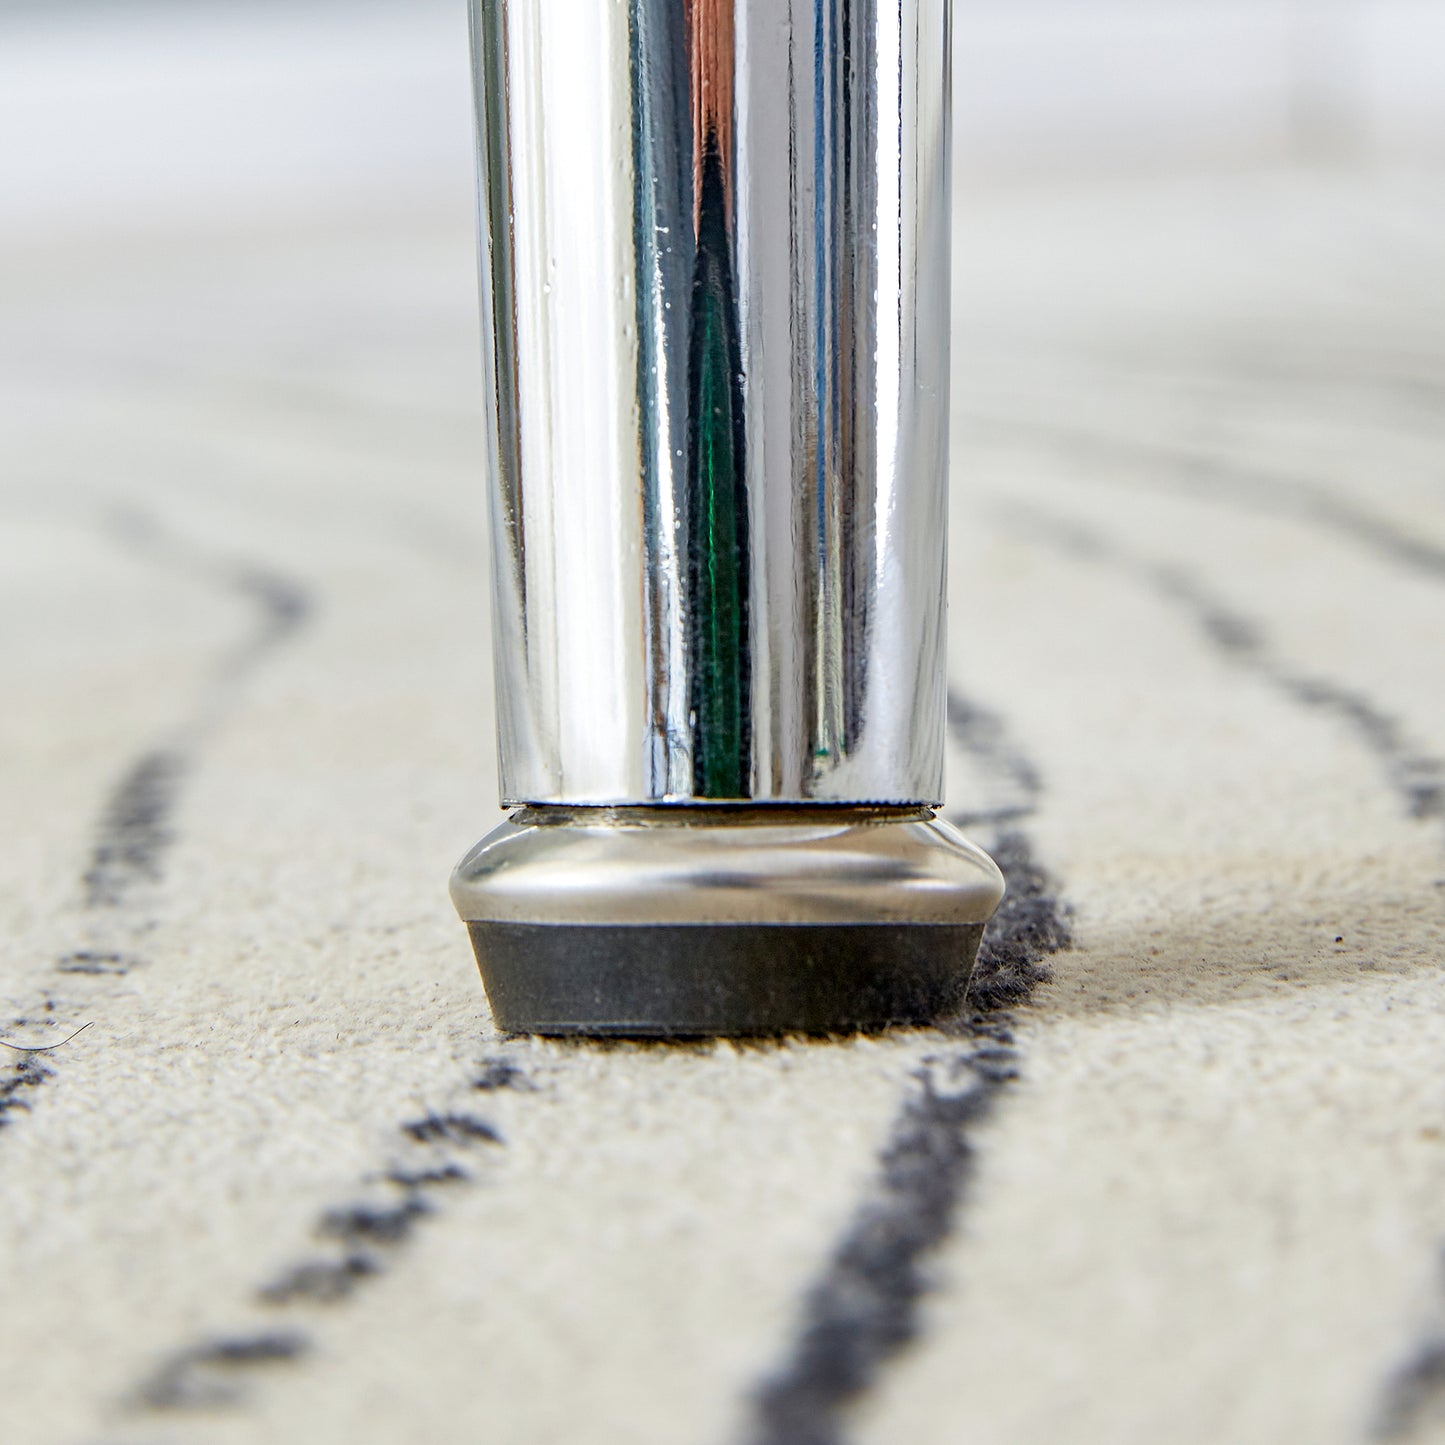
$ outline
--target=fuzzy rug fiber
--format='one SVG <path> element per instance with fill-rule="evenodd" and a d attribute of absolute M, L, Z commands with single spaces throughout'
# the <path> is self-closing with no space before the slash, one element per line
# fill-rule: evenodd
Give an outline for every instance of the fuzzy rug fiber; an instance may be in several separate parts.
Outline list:
<path fill-rule="evenodd" d="M 495 819 L 476 312 L 468 197 L 192 230 L 7 247 L 0 265 L 0 637 L 0 1039 L 53 1051 L 0 1056 L 0 1435 L 72 1445 L 749 1442 L 753 1445 L 1202 1445 L 1445 1439 L 1445 220 L 1437 180 L 1343 174 L 960 191 L 955 315 L 950 810 L 1007 868 L 1012 892 L 988 939 L 972 1017 L 953 1029 L 834 1041 L 676 1047 L 537 1042 L 497 1034 L 444 888 L 451 864 Z"/>

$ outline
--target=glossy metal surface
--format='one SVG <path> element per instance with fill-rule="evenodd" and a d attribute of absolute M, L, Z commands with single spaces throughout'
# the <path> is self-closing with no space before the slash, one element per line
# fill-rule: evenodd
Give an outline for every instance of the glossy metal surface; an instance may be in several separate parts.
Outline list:
<path fill-rule="evenodd" d="M 949 302 L 949 0 L 473 0 L 494 542 L 494 631 L 503 799 L 508 802 L 635 803 L 712 799 L 938 802 L 943 778 L 945 494 Z"/>
<path fill-rule="evenodd" d="M 503 1029 L 531 1032 L 662 1036 L 837 1031 L 931 1022 L 962 1009 L 983 929 L 1004 891 L 1002 876 L 985 854 L 924 808 L 832 807 L 547 808 L 522 810 L 477 845 L 452 875 L 452 897 L 467 926 L 496 1021 Z"/>
<path fill-rule="evenodd" d="M 486 836 L 458 865 L 451 882 L 452 899 L 464 921 L 561 924 L 774 924 L 982 924 L 991 916 L 1003 893 L 1003 877 L 988 856 L 928 810 L 869 810 L 834 807 L 791 810 L 691 808 L 524 810 Z"/>

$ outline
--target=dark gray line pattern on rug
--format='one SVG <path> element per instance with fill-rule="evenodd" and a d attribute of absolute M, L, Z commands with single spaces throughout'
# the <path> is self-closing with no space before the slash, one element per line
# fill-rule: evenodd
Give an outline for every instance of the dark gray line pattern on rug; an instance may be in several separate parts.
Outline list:
<path fill-rule="evenodd" d="M 1044 959 L 1071 946 L 1068 910 L 1039 866 L 1020 824 L 1033 813 L 1043 789 L 1039 772 L 1008 735 L 1000 716 L 951 691 L 947 714 L 954 741 L 975 760 L 996 794 L 991 806 L 959 816 L 997 860 L 1008 881 L 1008 893 L 985 934 L 970 992 L 970 1011 L 953 1026 L 970 1041 L 965 1047 L 942 1048 L 923 1057 L 879 1156 L 877 1175 L 832 1251 L 830 1261 L 803 1298 L 796 1331 L 780 1363 L 754 1395 L 750 1445 L 835 1445 L 845 1438 L 846 1412 L 877 1380 L 891 1359 L 917 1335 L 919 1304 L 930 1287 L 926 1263 L 950 1233 L 976 1167 L 977 1151 L 972 1135 L 1019 1072 L 1016 1045 L 1005 1006 L 1021 1002 L 1050 975 Z"/>
<path fill-rule="evenodd" d="M 1333 716 L 1378 763 L 1385 780 L 1412 819 L 1445 819 L 1445 762 L 1413 744 L 1401 723 L 1358 689 L 1335 680 L 1297 670 L 1273 652 L 1262 624 L 1229 606 L 1184 568 L 1137 556 L 1087 526 L 1036 508 L 1010 504 L 993 509 L 996 519 L 1038 543 L 1051 546 L 1074 559 L 1104 565 L 1135 580 L 1188 615 L 1212 647 L 1231 663 L 1258 676 L 1299 707 Z"/>
<path fill-rule="evenodd" d="M 151 518 L 128 509 L 115 511 L 107 520 L 106 532 L 121 546 L 149 561 L 189 575 L 207 585 L 239 595 L 254 608 L 254 624 L 238 643 L 225 647 L 213 665 L 211 680 L 191 712 L 167 738 L 145 752 L 122 777 L 104 810 L 84 878 L 84 906 L 88 909 L 123 909 L 140 887 L 160 880 L 164 855 L 173 839 L 169 824 L 180 790 L 206 740 L 234 706 L 237 690 L 276 647 L 285 642 L 306 621 L 312 606 L 304 589 L 295 581 L 256 563 L 212 554 L 162 531 Z M 73 961 L 65 972 L 113 971 L 87 969 Z"/>
<path fill-rule="evenodd" d="M 1183 569 L 1136 556 L 1074 521 L 1011 505 L 996 514 L 1035 541 L 1053 546 L 1070 557 L 1110 567 L 1129 576 L 1187 613 L 1220 655 L 1261 678 L 1299 706 L 1327 713 L 1346 726 L 1376 761 L 1407 817 L 1423 821 L 1445 820 L 1445 762 L 1417 748 L 1407 738 L 1402 725 L 1360 691 L 1337 681 L 1299 672 L 1274 655 L 1259 624 L 1232 609 Z M 1379 1440 L 1408 1441 L 1424 1428 L 1432 1414 L 1445 1408 L 1445 1328 L 1431 1329 L 1408 1351 L 1403 1362 L 1382 1385 L 1372 1433 Z M 1439 1298 L 1445 1305 L 1445 1283 L 1442 1279 Z"/>
<path fill-rule="evenodd" d="M 1011 422 L 993 416 L 971 415 L 966 421 L 977 433 L 1004 437 L 1030 449 L 1055 454 L 1067 463 L 1067 475 L 1087 481 L 1099 480 L 1077 465 L 1081 457 L 1112 465 L 1105 479 L 1111 484 L 1179 495 L 1191 500 L 1299 521 L 1331 532 L 1346 543 L 1371 551 L 1392 565 L 1404 567 L 1435 582 L 1445 582 L 1445 547 L 1409 533 L 1372 511 L 1339 496 L 1317 482 L 1203 451 L 1188 451 L 1175 446 L 1148 443 L 1055 424 Z M 1112 469 L 1118 462 L 1144 477 Z"/>
<path fill-rule="evenodd" d="M 1380 1391 L 1372 1433 L 1375 1440 L 1395 1442 L 1432 1438 L 1445 1414 L 1445 1249 L 1436 1262 L 1437 1319 L 1418 1334 L 1416 1342 L 1403 1361 L 1385 1381 Z"/>
<path fill-rule="evenodd" d="M 444 1193 L 475 1181 L 477 1168 L 506 1143 L 498 1129 L 468 1105 L 409 1118 L 397 1127 L 387 1162 L 368 1174 L 345 1203 L 323 1211 L 312 1227 L 316 1247 L 256 1288 L 256 1303 L 286 1315 L 307 1307 L 332 1307 L 351 1299 L 364 1286 L 382 1275 L 421 1223 L 438 1213 Z M 267 1328 L 214 1335 L 170 1353 L 134 1391 L 130 1404 L 143 1413 L 170 1413 L 241 1406 L 255 1374 L 295 1362 L 312 1349 L 312 1337 L 301 1328 Z M 470 1092 L 485 1097 L 502 1090 L 531 1091 L 535 1086 L 514 1061 L 501 1054 L 486 1059 L 467 1081 Z"/>
<path fill-rule="evenodd" d="M 101 534 L 147 561 L 191 577 L 203 585 L 241 596 L 253 610 L 253 621 L 239 642 L 229 643 L 219 652 L 200 698 L 176 726 L 125 769 L 102 808 L 79 884 L 83 940 L 58 960 L 55 970 L 66 978 L 63 996 L 48 995 L 10 1025 L 17 1029 L 58 1023 L 63 1015 L 77 1018 L 84 979 L 126 975 L 144 963 L 138 949 L 154 922 L 145 909 L 146 894 L 163 881 L 166 856 L 174 841 L 173 816 L 183 787 L 211 733 L 225 721 L 254 670 L 303 625 L 312 609 L 307 592 L 297 581 L 261 564 L 219 553 L 168 532 L 146 515 L 129 508 L 112 511 L 101 520 Z M 15 1111 L 28 1111 L 33 1093 L 56 1074 L 53 1054 L 43 1063 L 33 1056 L 23 1058 L 0 1077 L 0 1129 Z"/>

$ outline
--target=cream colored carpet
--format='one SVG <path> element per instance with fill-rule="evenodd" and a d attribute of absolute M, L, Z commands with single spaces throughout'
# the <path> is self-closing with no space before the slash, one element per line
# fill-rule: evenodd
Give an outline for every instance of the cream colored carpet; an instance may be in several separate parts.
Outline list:
<path fill-rule="evenodd" d="M 0 256 L 3 706 L 0 710 L 0 1038 L 57 1050 L 0 1057 L 0 1437 L 94 1445 L 674 1442 L 1159 1445 L 1445 1439 L 1445 213 L 1437 179 L 1283 176 L 960 195 L 955 396 L 951 810 L 1007 864 L 1014 892 L 992 935 L 975 1017 L 957 1030 L 840 1041 L 682 1047 L 543 1043 L 497 1036 L 444 886 L 451 863 L 495 818 L 472 248 L 465 195 L 402 217 L 382 205 L 319 219 L 21 247 Z"/>

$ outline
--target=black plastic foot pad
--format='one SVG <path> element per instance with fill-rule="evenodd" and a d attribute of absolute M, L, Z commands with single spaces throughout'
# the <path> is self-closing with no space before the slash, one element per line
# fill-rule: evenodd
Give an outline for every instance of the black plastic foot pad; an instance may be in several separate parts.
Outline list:
<path fill-rule="evenodd" d="M 467 925 L 494 1016 L 501 1029 L 520 1033 L 669 1037 L 784 1033 L 839 1033 L 934 1022 L 960 1011 L 983 930 L 983 924 L 563 924 L 472 922 Z"/>

